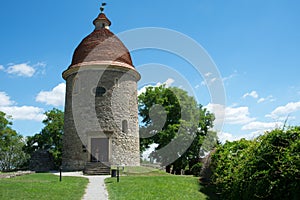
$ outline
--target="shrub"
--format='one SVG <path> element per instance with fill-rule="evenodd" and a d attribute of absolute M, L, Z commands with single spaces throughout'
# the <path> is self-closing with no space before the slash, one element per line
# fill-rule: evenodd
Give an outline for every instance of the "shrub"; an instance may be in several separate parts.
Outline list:
<path fill-rule="evenodd" d="M 200 162 L 196 164 L 191 167 L 191 171 L 194 176 L 200 176 L 200 174 L 202 167 L 202 163 Z"/>
<path fill-rule="evenodd" d="M 300 178 L 300 127 L 294 127 L 287 130 L 282 130 L 278 129 L 268 132 L 252 141 L 243 140 L 232 142 L 228 142 L 218 148 L 212 159 L 213 167 L 214 171 L 213 180 L 217 187 L 217 190 L 222 194 L 222 198 L 227 199 L 300 199 L 300 186 L 299 182 Z"/>

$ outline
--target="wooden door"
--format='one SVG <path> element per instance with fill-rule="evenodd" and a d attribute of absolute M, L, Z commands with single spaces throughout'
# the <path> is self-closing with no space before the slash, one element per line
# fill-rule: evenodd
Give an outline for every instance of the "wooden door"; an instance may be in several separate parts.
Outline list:
<path fill-rule="evenodd" d="M 109 139 L 107 138 L 92 138 L 91 141 L 91 162 L 108 162 L 109 160 Z"/>

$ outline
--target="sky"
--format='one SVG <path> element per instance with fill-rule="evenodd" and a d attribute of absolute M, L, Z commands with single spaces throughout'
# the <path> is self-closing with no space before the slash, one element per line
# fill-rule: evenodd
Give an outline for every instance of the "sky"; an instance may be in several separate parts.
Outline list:
<path fill-rule="evenodd" d="M 243 138 L 251 139 L 269 130 L 282 127 L 286 120 L 286 125 L 291 126 L 300 125 L 300 83 L 299 79 L 300 67 L 300 15 L 299 10 L 300 2 L 291 0 L 266 1 L 256 0 L 235 0 L 219 1 L 215 0 L 165 1 L 144 1 L 130 0 L 126 1 L 106 0 L 105 15 L 112 21 L 111 31 L 116 34 L 147 27 L 156 27 L 182 34 L 191 39 L 205 50 L 215 65 L 225 90 L 226 100 L 223 104 L 214 102 L 211 97 L 220 91 L 210 91 L 208 86 L 217 80 L 209 71 L 202 73 L 194 69 L 184 56 L 180 56 L 158 49 L 142 49 L 130 52 L 136 69 L 141 72 L 142 78 L 138 85 L 140 93 L 146 85 L 157 85 L 165 83 L 169 86 L 183 87 L 181 79 L 188 84 L 197 101 L 208 109 L 214 111 L 217 118 L 215 122 L 221 141 Z M 54 108 L 64 109 L 65 82 L 60 74 L 70 65 L 73 52 L 82 39 L 94 30 L 92 22 L 98 15 L 101 1 L 89 0 L 66 0 L 62 1 L 54 0 L 36 0 L 18 1 L 1 1 L 0 12 L 1 35 L 0 42 L 0 110 L 13 117 L 13 128 L 19 133 L 25 136 L 33 135 L 41 130 L 43 126 L 44 112 Z M 225 110 L 225 124 L 221 124 L 221 110 Z M 184 46 L 182 39 L 173 43 Z M 146 72 L 150 69 L 151 73 Z"/>

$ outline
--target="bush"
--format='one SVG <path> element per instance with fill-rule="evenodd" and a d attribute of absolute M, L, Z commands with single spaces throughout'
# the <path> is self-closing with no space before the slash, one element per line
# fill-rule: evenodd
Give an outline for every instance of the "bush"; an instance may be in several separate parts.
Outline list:
<path fill-rule="evenodd" d="M 192 166 L 191 171 L 194 176 L 198 176 L 199 178 L 202 167 L 202 163 L 200 162 Z"/>
<path fill-rule="evenodd" d="M 212 158 L 212 162 L 214 171 L 213 180 L 217 187 L 217 190 L 222 194 L 222 198 L 227 199 L 300 199 L 300 158 L 299 154 L 300 150 L 300 127 L 294 127 L 287 130 L 280 130 L 278 129 L 268 132 L 252 141 L 243 140 L 232 142 L 228 142 L 222 146 L 219 146 Z"/>

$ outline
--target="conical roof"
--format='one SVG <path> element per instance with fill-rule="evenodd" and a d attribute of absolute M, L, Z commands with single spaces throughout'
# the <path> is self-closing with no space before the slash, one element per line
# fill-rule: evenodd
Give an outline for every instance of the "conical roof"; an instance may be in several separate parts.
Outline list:
<path fill-rule="evenodd" d="M 130 54 L 128 50 L 119 38 L 112 33 L 109 29 L 109 27 L 111 24 L 110 20 L 106 17 L 104 13 L 101 13 L 93 22 L 95 26 L 95 30 L 85 38 L 81 42 L 75 50 L 73 55 L 72 62 L 69 69 L 76 66 L 81 65 L 87 62 L 97 62 L 101 61 L 108 62 L 119 62 L 127 64 L 133 67 L 132 60 Z"/>

